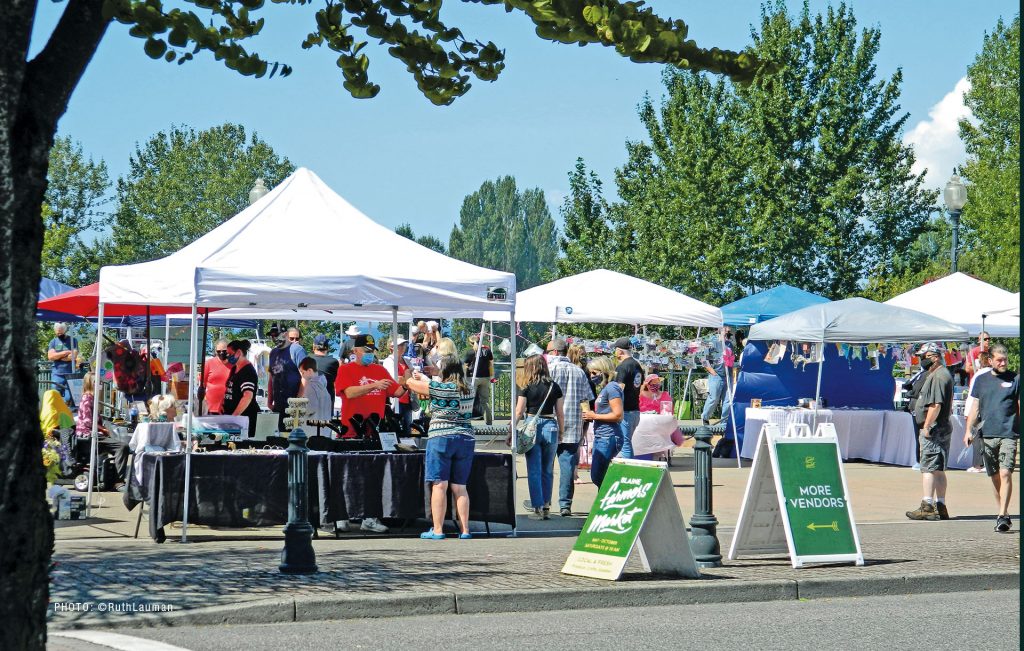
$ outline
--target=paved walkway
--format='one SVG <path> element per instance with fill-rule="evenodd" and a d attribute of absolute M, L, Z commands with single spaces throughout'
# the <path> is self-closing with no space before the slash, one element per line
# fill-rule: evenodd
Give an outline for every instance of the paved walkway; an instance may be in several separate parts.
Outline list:
<path fill-rule="evenodd" d="M 453 612 L 497 612 L 626 604 L 698 603 L 1018 587 L 1021 549 L 1016 516 L 1012 534 L 993 533 L 991 485 L 986 477 L 962 472 L 950 472 L 950 509 L 955 519 L 948 522 L 908 522 L 902 514 L 919 502 L 920 475 L 908 469 L 856 463 L 845 465 L 867 565 L 824 565 L 793 569 L 785 556 L 738 559 L 704 571 L 704 580 L 673 579 L 646 574 L 636 558 L 631 559 L 622 582 L 613 583 L 564 575 L 560 571 L 595 493 L 591 484 L 578 484 L 574 517 L 538 522 L 519 517 L 519 537 L 481 537 L 470 540 L 420 541 L 417 528 L 391 537 L 355 533 L 339 540 L 325 537 L 313 542 L 320 571 L 314 576 L 288 577 L 277 571 L 283 543 L 280 528 L 230 530 L 190 527 L 190 544 L 180 544 L 180 528 L 168 527 L 168 542 L 159 546 L 146 538 L 132 539 L 136 514 L 125 511 L 117 493 L 105 493 L 92 521 L 58 522 L 51 590 L 50 628 L 277 621 Z M 735 461 L 715 460 L 715 511 L 723 525 L 718 533 L 726 555 L 750 468 L 735 468 Z M 672 466 L 673 481 L 685 517 L 692 513 L 692 457 L 681 449 Z M 520 496 L 525 495 L 525 482 L 520 480 Z"/>

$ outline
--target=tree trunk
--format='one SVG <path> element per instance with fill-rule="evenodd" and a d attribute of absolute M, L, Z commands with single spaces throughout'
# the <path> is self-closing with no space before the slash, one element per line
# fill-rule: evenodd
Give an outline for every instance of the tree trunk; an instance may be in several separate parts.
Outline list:
<path fill-rule="evenodd" d="M 9 0 L 0 23 L 0 398 L 0 623 L 0 649 L 45 649 L 50 565 L 54 536 L 45 496 L 45 478 L 41 460 L 42 434 L 38 419 L 39 408 L 35 377 L 36 355 L 35 309 L 39 283 L 43 229 L 41 211 L 45 191 L 49 155 L 60 116 L 65 112 L 70 96 L 110 22 L 101 16 L 100 3 L 93 0 L 69 0 L 62 17 L 46 45 L 31 62 L 26 61 L 36 0 Z"/>

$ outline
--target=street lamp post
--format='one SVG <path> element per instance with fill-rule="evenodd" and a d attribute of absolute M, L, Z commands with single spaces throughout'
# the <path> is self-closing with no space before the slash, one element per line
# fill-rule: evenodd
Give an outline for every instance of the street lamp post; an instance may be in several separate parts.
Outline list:
<path fill-rule="evenodd" d="M 967 200 L 967 194 L 966 187 L 955 172 L 944 188 L 944 201 L 950 213 L 952 224 L 952 247 L 951 264 L 953 273 L 957 272 L 957 261 L 959 237 L 959 222 L 962 210 Z"/>
<path fill-rule="evenodd" d="M 255 203 L 269 192 L 262 178 L 257 178 L 253 187 L 250 191 L 248 196 L 249 202 L 249 206 Z"/>

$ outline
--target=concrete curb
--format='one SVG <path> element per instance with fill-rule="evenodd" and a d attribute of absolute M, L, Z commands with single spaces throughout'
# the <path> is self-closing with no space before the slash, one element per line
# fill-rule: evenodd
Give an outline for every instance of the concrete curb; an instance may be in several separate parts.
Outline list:
<path fill-rule="evenodd" d="M 700 580 L 658 581 L 613 584 L 606 587 L 567 589 L 402 593 L 362 593 L 309 597 L 286 597 L 158 614 L 147 613 L 136 616 L 94 617 L 65 622 L 53 618 L 49 623 L 51 630 L 91 628 L 122 628 L 302 622 L 366 618 L 382 618 L 430 615 L 528 612 L 642 606 L 683 605 L 941 593 L 958 591 L 1017 590 L 1020 584 L 1020 571 L 1003 572 L 955 573 L 903 576 L 878 576 L 790 579 L 753 582 L 736 582 L 708 577 Z"/>

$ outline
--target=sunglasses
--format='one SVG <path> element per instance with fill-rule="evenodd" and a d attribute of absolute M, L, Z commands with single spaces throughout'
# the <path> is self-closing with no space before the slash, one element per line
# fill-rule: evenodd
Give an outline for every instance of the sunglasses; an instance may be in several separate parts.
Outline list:
<path fill-rule="evenodd" d="M 228 351 L 226 350 L 218 350 L 214 352 L 218 357 L 223 359 L 227 357 L 228 355 Z"/>
<path fill-rule="evenodd" d="M 991 341 L 991 338 L 989 337 L 984 337 L 986 338 L 982 338 L 982 341 Z"/>
<path fill-rule="evenodd" d="M 297 341 L 301 340 L 301 337 L 299 336 L 295 337 L 289 336 L 288 339 L 290 341 Z"/>

